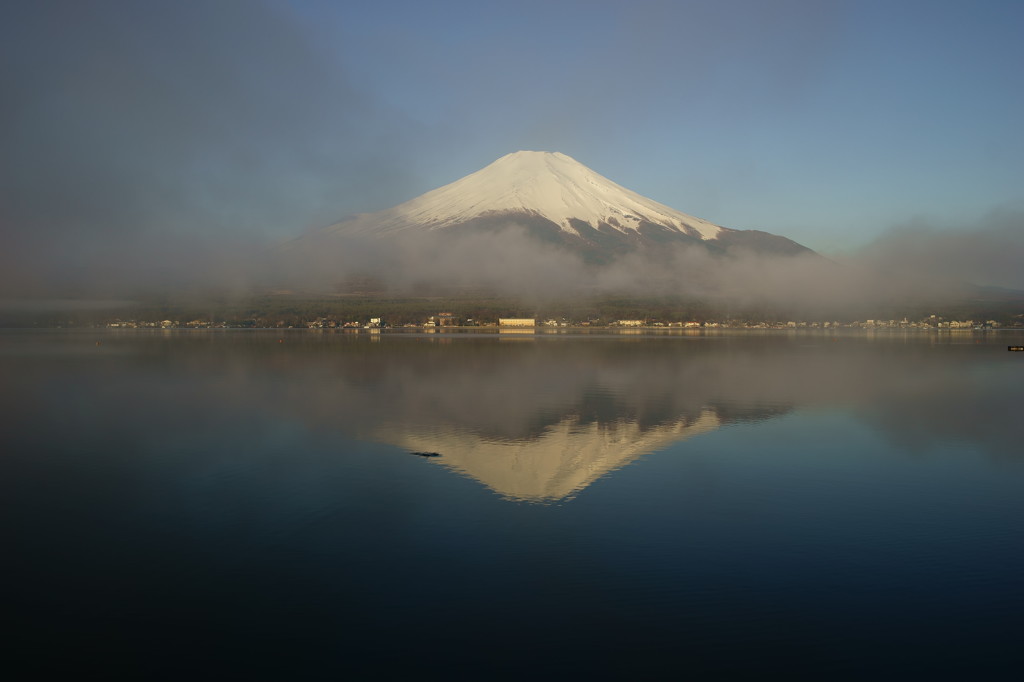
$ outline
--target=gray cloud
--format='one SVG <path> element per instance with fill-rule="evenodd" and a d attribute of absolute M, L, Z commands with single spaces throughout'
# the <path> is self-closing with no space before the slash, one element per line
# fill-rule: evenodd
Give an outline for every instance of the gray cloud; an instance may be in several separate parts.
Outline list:
<path fill-rule="evenodd" d="M 246 251 L 284 229 L 328 222 L 356 208 L 370 206 L 409 182 L 408 164 L 399 149 L 410 146 L 401 132 L 410 127 L 351 83 L 344 67 L 322 54 L 281 10 L 258 1 L 208 3 L 45 0 L 34 3 L 7 3 L 0 14 L 0 149 L 0 227 L 4 240 L 0 285 L 9 291 L 86 284 L 95 289 L 166 283 L 222 269 L 237 271 L 223 256 Z"/>
<path fill-rule="evenodd" d="M 976 224 L 960 227 L 938 226 L 923 219 L 891 228 L 854 256 L 856 260 L 870 265 L 904 281 L 956 280 L 1015 289 L 1024 289 L 1024 211 L 1001 207 L 979 220 Z"/>

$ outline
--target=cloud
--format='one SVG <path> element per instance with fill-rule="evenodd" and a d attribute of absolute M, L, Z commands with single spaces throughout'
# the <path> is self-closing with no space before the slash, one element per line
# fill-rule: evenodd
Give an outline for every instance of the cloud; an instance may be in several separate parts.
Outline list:
<path fill-rule="evenodd" d="M 970 292 L 965 275 L 998 275 L 1000 268 L 988 267 L 985 255 L 1003 249 L 1010 255 L 1017 236 L 1015 218 L 1008 213 L 989 225 L 961 233 L 895 229 L 874 244 L 839 261 L 810 253 L 791 256 L 761 253 L 746 248 L 717 254 L 702 245 L 666 244 L 622 253 L 602 265 L 589 264 L 580 252 L 513 221 L 499 227 L 477 231 L 434 232 L 415 228 L 386 238 L 351 235 L 342 230 L 295 240 L 276 263 L 279 286 L 316 291 L 343 289 L 352 278 L 373 277 L 377 288 L 402 294 L 451 293 L 476 289 L 535 301 L 597 296 L 676 296 L 733 310 L 760 309 L 801 316 L 873 316 L 889 309 L 959 300 Z M 1004 258 L 1006 278 L 997 280 L 1012 283 L 1013 255 Z M 978 264 L 974 269 L 961 267 L 962 258 Z"/>
<path fill-rule="evenodd" d="M 333 220 L 410 182 L 409 165 L 403 156 L 409 124 L 351 83 L 344 65 L 322 53 L 283 7 L 253 0 L 206 3 L 48 0 L 36 3 L 7 3 L 0 15 L 0 149 L 0 224 L 5 248 L 0 256 L 0 285 L 7 289 L 87 286 L 97 289 L 188 280 L 193 274 L 210 276 L 225 255 L 243 251 L 283 232 Z"/>
<path fill-rule="evenodd" d="M 1024 290 L 1024 211 L 1004 207 L 993 211 L 973 225 L 957 227 L 943 226 L 921 219 L 891 228 L 853 256 L 856 261 L 873 267 L 906 281 L 959 280 L 977 284 Z"/>

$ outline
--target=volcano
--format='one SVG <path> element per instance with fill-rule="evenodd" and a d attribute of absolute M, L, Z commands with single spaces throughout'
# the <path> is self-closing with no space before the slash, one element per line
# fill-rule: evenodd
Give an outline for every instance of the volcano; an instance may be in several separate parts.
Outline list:
<path fill-rule="evenodd" d="M 454 182 L 386 210 L 352 217 L 299 238 L 307 247 L 328 248 L 334 239 L 352 235 L 363 238 L 400 239 L 405 235 L 435 234 L 447 237 L 496 230 L 512 225 L 525 230 L 545 244 L 553 243 L 582 253 L 589 262 L 607 262 L 626 252 L 656 249 L 667 244 L 695 244 L 718 254 L 738 250 L 775 255 L 796 255 L 814 252 L 790 239 L 761 231 L 730 229 L 682 212 L 624 188 L 563 153 L 536 151 L 520 151 L 503 156 L 489 165 Z"/>

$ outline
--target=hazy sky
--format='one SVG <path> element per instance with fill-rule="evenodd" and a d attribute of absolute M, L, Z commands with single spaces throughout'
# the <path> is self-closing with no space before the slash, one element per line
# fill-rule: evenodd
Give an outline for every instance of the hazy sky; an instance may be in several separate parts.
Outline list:
<path fill-rule="evenodd" d="M 352 214 L 388 207 L 477 170 L 503 154 L 522 149 L 561 151 L 630 189 L 724 226 L 777 232 L 827 254 L 862 248 L 895 225 L 914 224 L 916 229 L 976 229 L 990 214 L 1024 209 L 1024 40 L 1024 2 L 759 0 L 736 2 L 551 2 L 344 2 L 336 0 L 83 1 L 11 0 L 0 6 L 0 265 L 23 278 L 46 268 L 83 269 L 118 261 L 123 271 L 161 271 L 161 262 L 197 258 L 226 243 L 284 238 Z"/>

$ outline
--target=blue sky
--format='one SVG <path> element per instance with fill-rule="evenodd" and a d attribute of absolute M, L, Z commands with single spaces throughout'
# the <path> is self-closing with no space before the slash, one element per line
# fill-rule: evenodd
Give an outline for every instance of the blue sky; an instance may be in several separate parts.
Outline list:
<path fill-rule="evenodd" d="M 356 213 L 386 208 L 477 170 L 506 153 L 522 149 L 561 151 L 630 189 L 723 226 L 774 231 L 829 255 L 859 249 L 898 224 L 968 230 L 994 211 L 1024 210 L 1024 40 L 1024 2 L 807 1 L 619 2 L 345 2 L 322 0 L 223 0 L 184 3 L 159 0 L 41 0 L 0 6 L 0 149 L 0 219 L 8 269 L 30 274 L 42 262 L 59 269 L 172 252 L 171 239 L 187 235 L 178 252 L 194 253 L 197 243 L 283 238 Z"/>
<path fill-rule="evenodd" d="M 451 181 L 511 150 L 538 149 L 563 151 L 616 181 L 677 208 L 729 226 L 781 232 L 822 251 L 859 246 L 890 225 L 918 218 L 959 224 L 1024 198 L 1021 122 L 1024 118 L 1024 2 L 821 2 L 753 2 L 371 3 L 358 7 L 295 2 L 296 14 L 354 85 L 398 118 L 409 140 L 414 193 Z M 381 205 L 406 198 L 400 189 Z"/>

